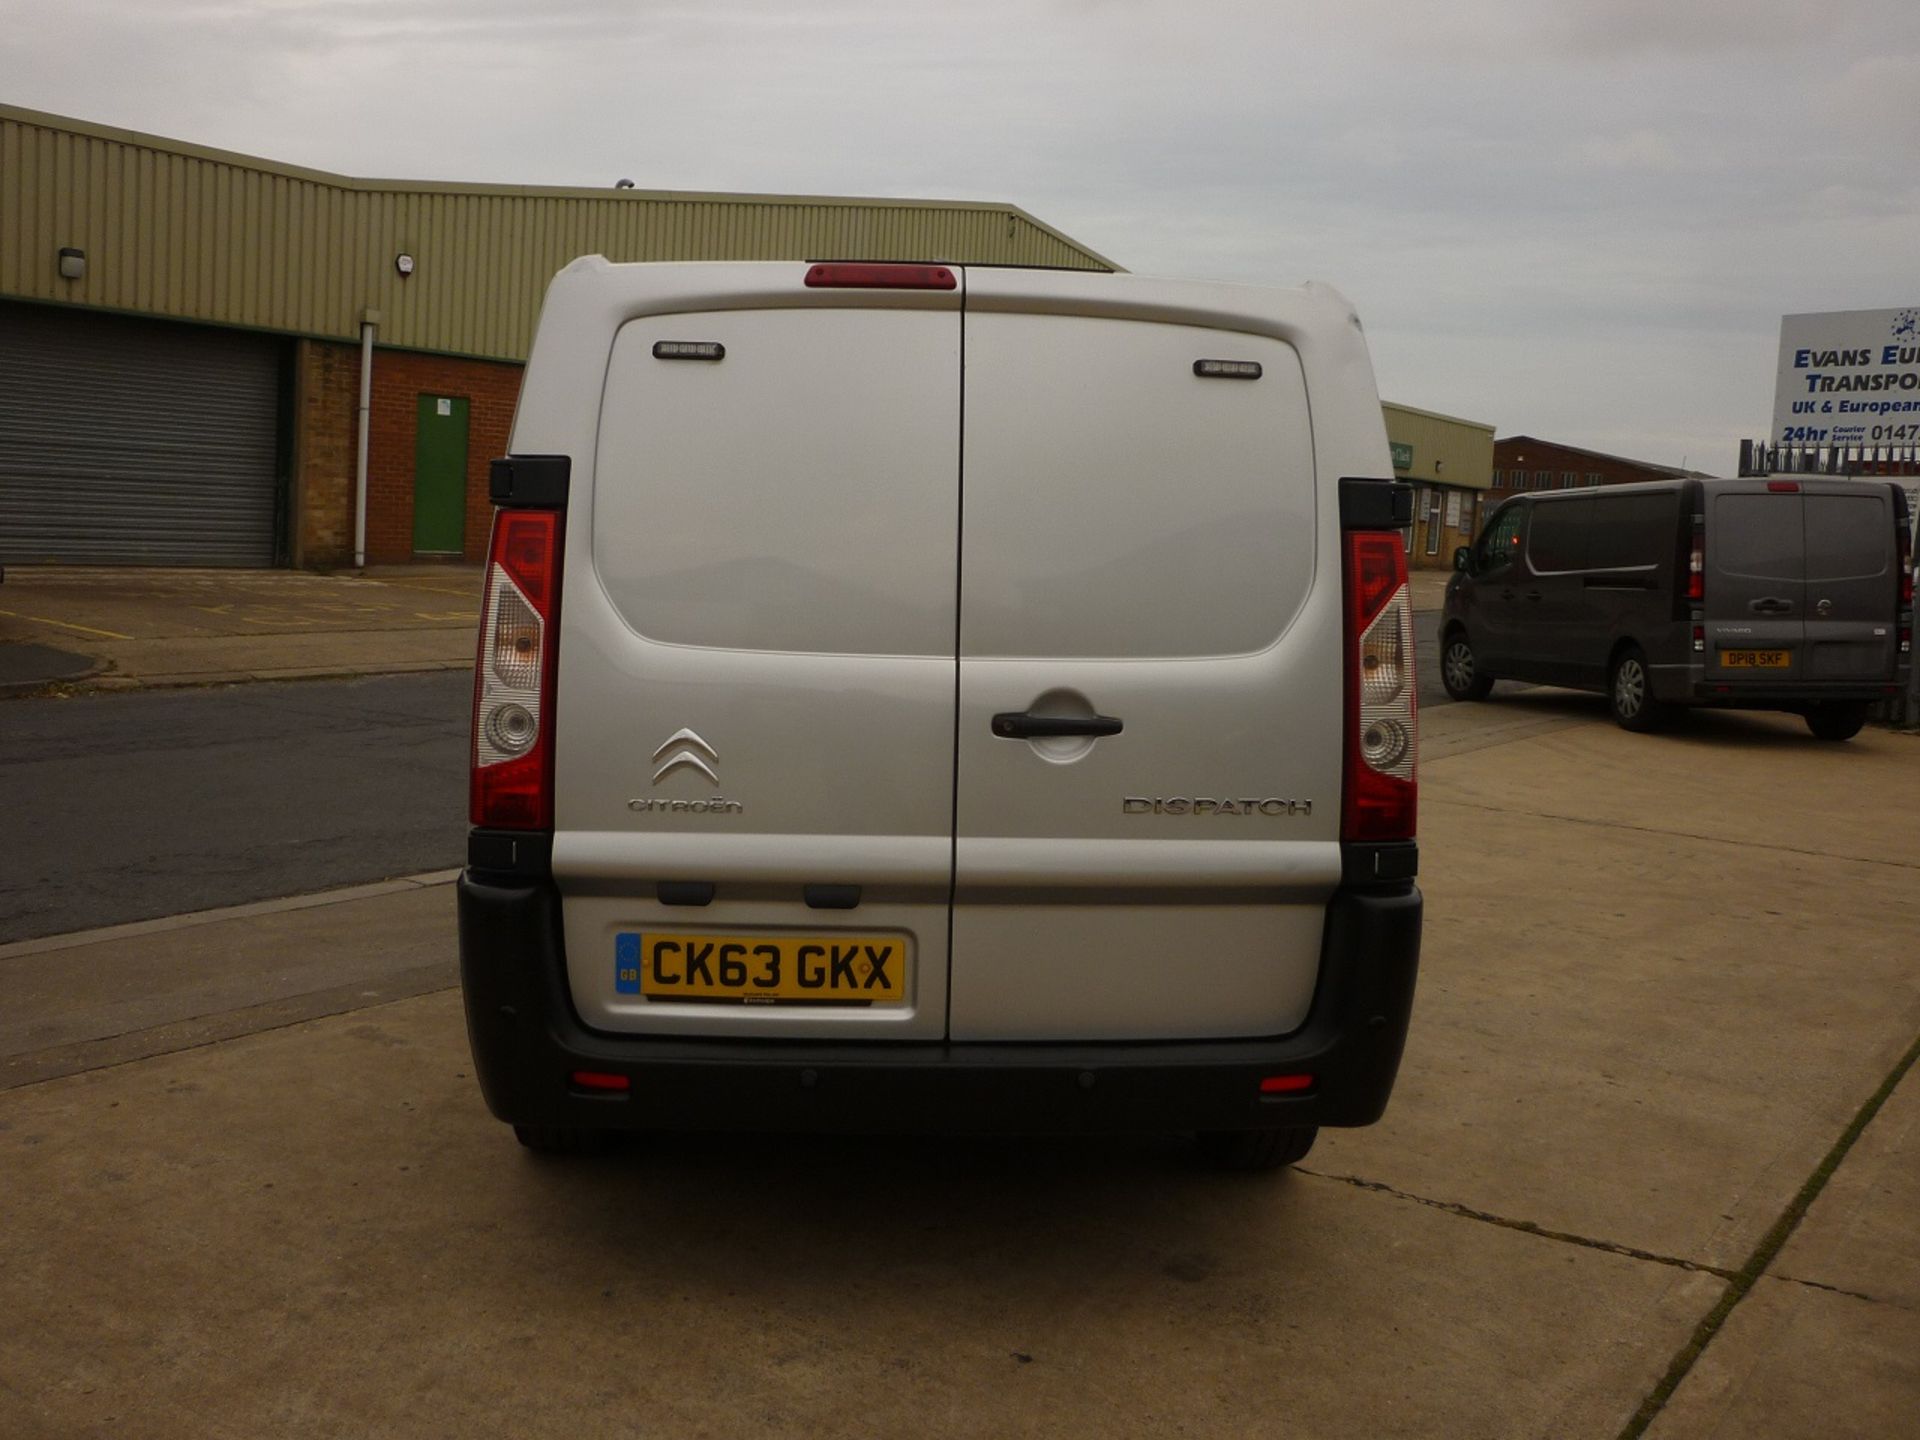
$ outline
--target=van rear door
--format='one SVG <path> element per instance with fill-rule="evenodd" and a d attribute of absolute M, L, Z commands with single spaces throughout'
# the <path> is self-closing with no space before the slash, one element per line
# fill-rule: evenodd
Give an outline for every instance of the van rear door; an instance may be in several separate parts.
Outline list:
<path fill-rule="evenodd" d="M 1814 680 L 1889 681 L 1897 663 L 1896 620 L 1899 564 L 1893 499 L 1889 486 L 1809 479 L 1801 481 L 1806 552 L 1807 609 L 1805 619 L 1808 654 L 1803 677 Z"/>
<path fill-rule="evenodd" d="M 729 267 L 613 267 L 579 285 L 618 284 L 592 375 L 575 382 L 601 398 L 575 454 L 559 654 L 554 850 L 572 1003 L 585 1024 L 600 1031 L 779 1037 L 938 1039 L 945 1033 L 951 849 L 959 455 L 960 292 L 804 289 L 802 266 Z"/>
<path fill-rule="evenodd" d="M 970 270 L 968 278 L 954 925 L 950 1033 L 955 1041 L 1221 1037 L 1282 1034 L 1302 1024 L 1315 987 L 1324 905 L 1339 879 L 1342 683 L 1337 506 L 1319 497 L 1302 359 L 1281 326 L 1235 328 L 1211 286 L 1204 305 L 1144 304 L 1166 293 L 1122 282 Z"/>
<path fill-rule="evenodd" d="M 1705 581 L 1706 673 L 1711 679 L 1730 682 L 1805 679 L 1806 566 L 1802 498 L 1797 484 L 1758 480 L 1709 484 L 1706 488 Z"/>

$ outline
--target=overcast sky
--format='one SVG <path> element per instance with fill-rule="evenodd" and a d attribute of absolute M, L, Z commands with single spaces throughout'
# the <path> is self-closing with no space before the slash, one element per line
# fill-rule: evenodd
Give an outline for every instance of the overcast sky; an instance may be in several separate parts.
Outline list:
<path fill-rule="evenodd" d="M 1178 4 L 1165 0 L 811 0 L 210 0 L 63 0 L 59 6 L 0 0 L 0 99 L 44 110 L 359 176 L 554 184 L 834 193 L 1013 202 L 1133 271 L 1275 284 L 1326 279 L 1359 304 L 1386 398 L 1583 446 L 1726 473 L 1742 437 L 1767 431 L 1781 313 L 1920 304 L 1920 0 L 1440 0 L 1436 3 Z"/>

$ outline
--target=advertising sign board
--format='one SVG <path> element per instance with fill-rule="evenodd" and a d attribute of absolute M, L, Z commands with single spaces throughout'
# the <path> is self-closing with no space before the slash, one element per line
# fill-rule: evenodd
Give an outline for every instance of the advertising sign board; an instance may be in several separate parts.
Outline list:
<path fill-rule="evenodd" d="M 1775 444 L 1814 447 L 1909 446 L 1920 440 L 1920 305 L 1896 309 L 1786 315 L 1782 320 L 1772 439 Z"/>

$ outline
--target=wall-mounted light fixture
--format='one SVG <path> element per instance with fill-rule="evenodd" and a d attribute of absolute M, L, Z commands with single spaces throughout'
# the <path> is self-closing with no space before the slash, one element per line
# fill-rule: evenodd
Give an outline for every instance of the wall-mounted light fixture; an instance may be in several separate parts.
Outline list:
<path fill-rule="evenodd" d="M 630 190 L 635 188 L 635 182 L 628 178 L 622 178 L 616 181 L 614 188 L 621 190 Z"/>
<path fill-rule="evenodd" d="M 86 269 L 86 258 L 83 250 L 71 247 L 62 247 L 58 252 L 58 272 L 63 279 L 76 280 L 84 277 Z"/>
<path fill-rule="evenodd" d="M 395 258 L 394 262 L 396 271 L 403 279 L 410 276 L 414 273 L 416 266 L 415 258 L 411 253 L 401 252 Z"/>

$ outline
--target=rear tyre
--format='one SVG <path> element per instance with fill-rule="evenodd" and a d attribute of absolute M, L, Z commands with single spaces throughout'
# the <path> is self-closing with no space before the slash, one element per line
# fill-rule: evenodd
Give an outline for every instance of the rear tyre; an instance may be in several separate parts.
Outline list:
<path fill-rule="evenodd" d="M 1441 668 L 1443 685 L 1448 695 L 1456 701 L 1480 701 L 1486 699 L 1492 689 L 1493 679 L 1482 672 L 1464 631 L 1456 630 L 1448 635 L 1443 642 Z"/>
<path fill-rule="evenodd" d="M 1318 1127 L 1307 1127 L 1202 1133 L 1198 1138 L 1200 1154 L 1207 1164 L 1222 1171 L 1245 1173 L 1268 1172 L 1291 1165 L 1306 1157 L 1317 1138 Z"/>
<path fill-rule="evenodd" d="M 1653 697 L 1645 653 L 1636 645 L 1629 645 L 1618 652 L 1610 669 L 1608 690 L 1611 715 L 1621 727 L 1630 731 L 1644 733 L 1658 729 L 1667 720 L 1667 707 Z"/>
<path fill-rule="evenodd" d="M 1815 738 L 1824 741 L 1838 742 L 1850 739 L 1858 733 L 1865 723 L 1867 706 L 1860 702 L 1832 702 L 1813 706 L 1805 715 L 1806 724 Z"/>
<path fill-rule="evenodd" d="M 524 1148 L 537 1154 L 553 1156 L 581 1156 L 602 1153 L 610 1146 L 611 1137 L 606 1131 L 544 1125 L 516 1125 L 512 1126 L 516 1137 Z"/>

